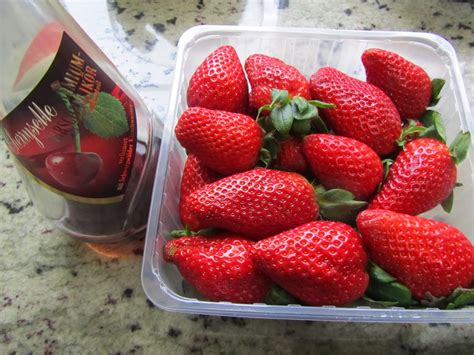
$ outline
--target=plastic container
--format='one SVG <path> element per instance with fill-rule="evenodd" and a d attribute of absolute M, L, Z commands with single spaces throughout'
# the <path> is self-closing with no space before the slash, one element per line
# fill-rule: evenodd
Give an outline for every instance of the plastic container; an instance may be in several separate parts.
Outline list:
<path fill-rule="evenodd" d="M 410 310 L 399 307 L 387 309 L 339 307 L 330 306 L 310 307 L 297 305 L 273 306 L 262 304 L 243 305 L 226 302 L 216 302 L 202 301 L 183 280 L 175 266 L 164 261 L 162 255 L 162 249 L 170 231 L 180 226 L 178 207 L 180 179 L 186 154 L 174 136 L 174 128 L 180 115 L 186 108 L 186 91 L 190 76 L 204 58 L 220 45 L 229 44 L 235 47 L 242 62 L 252 53 L 261 53 L 277 57 L 296 67 L 308 77 L 322 66 L 333 66 L 350 75 L 365 80 L 365 73 L 360 58 L 363 51 L 371 47 L 385 48 L 396 52 L 422 66 L 432 78 L 439 77 L 446 80 L 441 100 L 436 108 L 442 115 L 446 125 L 449 143 L 460 129 L 473 131 L 473 123 L 459 65 L 453 47 L 445 40 L 437 35 L 421 33 L 400 32 L 328 30 L 297 28 L 271 28 L 220 26 L 199 26 L 189 30 L 180 38 L 176 68 L 169 108 L 155 181 L 147 233 L 142 273 L 142 283 L 148 297 L 157 306 L 168 311 L 226 316 L 281 319 L 372 322 L 474 322 L 474 309 L 450 310 L 430 309 Z M 474 235 L 472 212 L 474 208 L 473 160 L 474 154 L 471 146 L 470 156 L 458 169 L 458 180 L 465 185 L 456 189 L 454 209 L 450 215 L 446 214 L 439 207 L 425 214 L 429 217 L 449 223 L 460 229 L 472 239 Z"/>

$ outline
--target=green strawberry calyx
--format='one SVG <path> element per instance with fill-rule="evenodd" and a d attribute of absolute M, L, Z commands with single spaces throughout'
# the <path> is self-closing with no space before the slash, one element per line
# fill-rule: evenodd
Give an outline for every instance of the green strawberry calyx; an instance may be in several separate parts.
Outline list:
<path fill-rule="evenodd" d="M 397 143 L 400 147 L 404 147 L 407 142 L 407 138 L 414 135 L 420 138 L 432 138 L 440 141 L 446 144 L 447 139 L 445 127 L 441 116 L 439 112 L 432 110 L 426 110 L 422 117 L 419 120 L 419 124 L 414 120 L 409 119 L 408 124 L 402 131 Z"/>
<path fill-rule="evenodd" d="M 471 136 L 470 132 L 464 132 L 460 131 L 456 137 L 449 147 L 450 152 L 453 159 L 456 165 L 460 164 L 466 157 L 468 152 L 471 145 Z"/>
<path fill-rule="evenodd" d="M 275 284 L 273 284 L 266 296 L 264 302 L 269 305 L 281 305 L 300 304 L 304 304 L 294 297 L 285 290 L 279 286 Z"/>
<path fill-rule="evenodd" d="M 471 144 L 471 137 L 470 132 L 464 132 L 460 131 L 455 139 L 451 144 L 449 148 L 451 156 L 455 164 L 459 165 L 466 157 Z M 454 202 L 454 188 L 446 199 L 441 202 L 442 209 L 449 214 L 452 210 Z M 462 186 L 462 183 L 457 182 L 455 186 L 456 187 Z"/>
<path fill-rule="evenodd" d="M 428 106 L 431 107 L 437 105 L 440 100 L 441 96 L 440 95 L 441 91 L 445 84 L 445 79 L 436 78 L 432 80 L 432 92 L 429 104 Z"/>
<path fill-rule="evenodd" d="M 324 102 L 316 100 L 307 100 L 301 97 L 297 96 L 290 98 L 289 94 L 287 90 L 272 89 L 272 102 L 259 108 L 256 120 L 266 132 L 270 132 L 275 131 L 281 138 L 281 140 L 287 139 L 290 134 L 298 136 L 303 136 L 308 134 L 315 130 L 320 132 L 327 133 L 328 131 L 327 127 L 318 114 L 318 108 L 335 108 L 334 104 Z"/>
<path fill-rule="evenodd" d="M 369 275 L 369 284 L 362 301 L 368 304 L 383 307 L 388 307 L 399 306 L 411 308 L 421 308 L 434 307 L 442 309 L 457 309 L 474 305 L 474 289 L 462 288 L 463 287 L 456 288 L 448 297 L 435 297 L 428 292 L 423 300 L 418 301 L 413 298 L 410 289 L 401 283 L 394 277 L 370 260 L 367 266 L 367 271 Z"/>
<path fill-rule="evenodd" d="M 271 163 L 278 155 L 281 149 L 280 142 L 275 131 L 270 132 L 265 134 L 260 152 L 259 160 L 262 162 L 265 167 L 268 167 Z"/>
<path fill-rule="evenodd" d="M 386 306 L 410 306 L 414 304 L 411 292 L 406 286 L 398 282 L 396 278 L 395 278 L 371 261 L 368 262 L 367 269 L 369 276 L 369 284 L 364 296 L 366 300 L 381 303 Z"/>
<path fill-rule="evenodd" d="M 383 171 L 384 171 L 383 180 L 386 180 L 389 174 L 391 166 L 393 165 L 394 161 L 393 159 L 387 158 L 383 160 L 382 159 Z"/>
<path fill-rule="evenodd" d="M 322 219 L 339 221 L 351 224 L 353 224 L 358 212 L 367 205 L 367 201 L 356 200 L 354 195 L 350 192 L 346 190 L 337 188 L 328 190 L 321 185 L 319 185 L 314 188 L 320 210 L 320 214 Z"/>
<path fill-rule="evenodd" d="M 262 128 L 265 133 L 259 159 L 267 168 L 277 156 L 280 151 L 280 143 L 291 136 L 302 137 L 309 134 L 318 132 L 325 133 L 329 131 L 325 123 L 318 114 L 318 108 L 332 108 L 336 105 L 316 100 L 307 100 L 301 97 L 297 96 L 290 98 L 289 94 L 287 90 L 272 89 L 272 102 L 259 108 L 256 120 Z"/>
<path fill-rule="evenodd" d="M 436 307 L 442 309 L 446 309 L 450 310 L 453 309 L 457 309 L 474 305 L 474 289 L 470 289 L 466 288 L 458 287 L 447 297 L 435 297 L 429 293 L 426 294 L 425 299 L 421 301 L 421 305 L 428 307 Z"/>
<path fill-rule="evenodd" d="M 420 133 L 420 137 L 431 138 L 436 139 L 444 143 L 446 143 L 447 140 L 445 127 L 440 113 L 436 111 L 432 110 L 426 110 L 422 117 L 419 119 L 420 121 L 426 129 Z"/>
<path fill-rule="evenodd" d="M 382 160 L 383 174 L 383 178 L 382 180 L 377 187 L 376 191 L 377 193 L 380 192 L 389 175 L 391 167 L 394 163 L 394 160 L 390 158 L 387 158 Z"/>
<path fill-rule="evenodd" d="M 200 236 L 211 235 L 215 233 L 214 229 L 203 229 L 196 231 L 192 231 L 188 225 L 187 224 L 181 229 L 171 230 L 170 235 L 174 238 L 179 238 L 189 236 Z"/>

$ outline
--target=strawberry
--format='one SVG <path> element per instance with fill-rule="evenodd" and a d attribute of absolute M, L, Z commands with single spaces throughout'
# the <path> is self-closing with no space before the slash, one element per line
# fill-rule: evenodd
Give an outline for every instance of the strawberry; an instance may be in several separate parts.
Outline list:
<path fill-rule="evenodd" d="M 383 173 L 382 162 L 375 152 L 368 146 L 354 139 L 328 134 L 312 134 L 304 138 L 304 153 L 313 172 L 321 183 L 327 188 L 341 188 L 351 192 L 359 199 L 366 199 L 375 192 L 383 177 Z"/>
<path fill-rule="evenodd" d="M 309 99 L 310 97 L 308 80 L 294 67 L 285 63 L 279 59 L 261 54 L 254 54 L 247 58 L 244 66 L 251 86 L 251 90 L 249 98 L 249 104 L 251 109 L 256 110 L 262 106 L 268 104 L 272 101 L 271 89 L 287 90 L 290 97 L 298 96 Z"/>
<path fill-rule="evenodd" d="M 265 273 L 276 283 L 291 294 L 305 303 L 316 306 L 325 305 L 343 305 L 351 303 L 362 296 L 368 284 L 368 275 L 365 270 L 367 260 L 367 256 L 363 248 L 362 241 L 356 231 L 349 226 L 340 222 L 322 221 L 313 221 L 269 238 L 257 242 L 252 253 L 252 257 L 257 267 Z"/>
<path fill-rule="evenodd" d="M 251 258 L 254 242 L 245 239 L 236 235 L 217 235 L 210 237 L 185 237 L 168 241 L 164 248 L 164 257 L 166 261 L 173 262 L 178 268 L 184 278 L 191 284 L 205 297 L 213 301 L 223 301 L 239 303 L 253 303 L 263 301 L 271 286 L 271 281 L 256 268 Z"/>
<path fill-rule="evenodd" d="M 310 77 L 310 90 L 313 98 L 335 104 L 335 108 L 322 109 L 321 114 L 332 127 L 336 134 L 356 139 L 368 145 L 379 155 L 385 155 L 393 151 L 396 147 L 396 141 L 399 137 L 401 132 L 401 120 L 398 111 L 388 96 L 375 86 L 350 77 L 334 68 L 324 67 Z"/>
<path fill-rule="evenodd" d="M 318 214 L 318 207 L 313 188 L 307 180 L 298 174 L 261 168 L 259 168 L 227 177 L 207 185 L 193 192 L 186 198 L 189 214 L 189 220 L 183 221 L 193 230 L 198 230 L 206 228 L 221 228 L 257 239 L 263 238 L 297 226 L 317 218 Z"/>
<path fill-rule="evenodd" d="M 187 158 L 183 171 L 180 188 L 180 196 L 179 207 L 181 219 L 183 221 L 188 219 L 186 205 L 184 202 L 186 196 L 207 184 L 220 179 L 219 175 L 206 167 L 202 163 L 196 156 L 190 154 Z"/>
<path fill-rule="evenodd" d="M 357 224 L 370 258 L 386 271 L 408 287 L 416 299 L 423 299 L 429 294 L 436 297 L 447 296 L 458 287 L 469 287 L 474 280 L 474 248 L 465 235 L 455 228 L 444 223 L 420 217 L 382 210 L 366 210 L 357 216 Z"/>
<path fill-rule="evenodd" d="M 248 86 L 244 71 L 235 50 L 232 46 L 221 46 L 209 55 L 200 65 L 193 74 L 190 80 L 187 92 L 187 102 L 189 107 L 193 107 L 197 106 L 209 109 L 227 111 L 231 112 L 246 113 L 248 106 Z"/>
<path fill-rule="evenodd" d="M 308 165 L 305 157 L 303 153 L 303 143 L 297 138 L 292 137 L 280 143 L 280 150 L 275 161 L 278 167 L 286 171 L 291 171 L 301 173 L 307 172 Z"/>
<path fill-rule="evenodd" d="M 432 94 L 432 83 L 427 73 L 420 67 L 397 54 L 386 50 L 376 48 L 372 48 L 365 51 L 362 56 L 362 61 L 366 71 L 367 77 L 367 82 L 377 86 L 389 96 L 397 108 L 402 118 L 419 119 L 429 105 Z"/>
<path fill-rule="evenodd" d="M 201 160 L 204 165 L 221 174 L 228 175 L 253 168 L 256 164 L 262 144 L 263 134 L 262 130 L 253 118 L 242 114 L 213 110 L 197 107 L 187 109 L 182 115 L 175 129 L 176 136 L 181 145 Z"/>
<path fill-rule="evenodd" d="M 442 205 L 449 211 L 452 204 L 452 192 L 456 184 L 457 171 L 456 164 L 463 160 L 467 153 L 470 143 L 470 134 L 460 134 L 450 148 L 438 140 L 427 138 L 420 138 L 408 143 L 400 153 L 391 167 L 386 181 L 381 190 L 374 198 L 368 208 L 373 209 L 384 209 L 416 216 L 433 208 L 440 203 L 447 201 Z"/>

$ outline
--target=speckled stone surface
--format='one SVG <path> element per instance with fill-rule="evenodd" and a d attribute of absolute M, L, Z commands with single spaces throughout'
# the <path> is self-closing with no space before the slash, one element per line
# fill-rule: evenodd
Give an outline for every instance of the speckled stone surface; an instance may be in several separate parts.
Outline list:
<path fill-rule="evenodd" d="M 61 354 L 146 354 L 217 353 L 232 354 L 259 353 L 279 354 L 330 353 L 386 353 L 390 354 L 439 353 L 473 354 L 474 345 L 474 325 L 363 324 L 258 320 L 176 314 L 167 313 L 156 308 L 146 299 L 140 284 L 141 253 L 143 246 L 139 241 L 123 246 L 120 250 L 102 250 L 100 255 L 89 246 L 69 238 L 56 230 L 35 211 L 13 166 L 11 158 L 2 141 L 0 145 L 0 354 L 56 353 Z M 186 29 L 197 24 L 232 24 L 298 26 L 355 29 L 393 29 L 435 32 L 445 37 L 453 44 L 464 67 L 464 80 L 470 94 L 474 86 L 474 3 L 467 1 L 410 1 L 380 0 L 340 1 L 266 0 L 262 1 L 206 0 L 75 1 L 67 0 L 65 4 L 71 13 L 140 92 L 149 106 L 162 117 L 166 111 L 176 52 L 175 45 L 181 33 Z"/>

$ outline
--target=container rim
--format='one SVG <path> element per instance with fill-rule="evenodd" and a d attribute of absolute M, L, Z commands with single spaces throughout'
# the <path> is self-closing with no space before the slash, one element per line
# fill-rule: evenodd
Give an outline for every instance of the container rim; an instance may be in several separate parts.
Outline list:
<path fill-rule="evenodd" d="M 179 39 L 174 77 L 172 85 L 168 111 L 164 127 L 160 153 L 155 175 L 143 257 L 141 278 L 144 291 L 150 301 L 163 310 L 182 313 L 254 318 L 332 321 L 358 322 L 415 323 L 474 323 L 474 309 L 450 310 L 442 310 L 434 308 L 420 309 L 406 309 L 402 307 L 395 307 L 384 309 L 372 308 L 367 306 L 351 307 L 339 307 L 331 306 L 313 307 L 297 305 L 279 306 L 260 304 L 237 304 L 226 302 L 216 302 L 202 301 L 181 296 L 169 289 L 164 283 L 159 281 L 152 261 L 155 255 L 156 239 L 159 228 L 164 186 L 167 174 L 170 148 L 178 99 L 178 91 L 183 75 L 180 66 L 183 61 L 186 50 L 197 40 L 207 36 L 259 32 L 267 34 L 292 34 L 300 36 L 320 35 L 330 39 L 383 39 L 416 42 L 426 45 L 447 55 L 452 67 L 454 80 L 459 92 L 461 115 L 464 119 L 462 128 L 472 131 L 474 123 L 455 50 L 447 40 L 437 34 L 400 31 L 377 31 L 318 29 L 314 28 L 238 26 L 203 25 L 190 28 Z"/>

